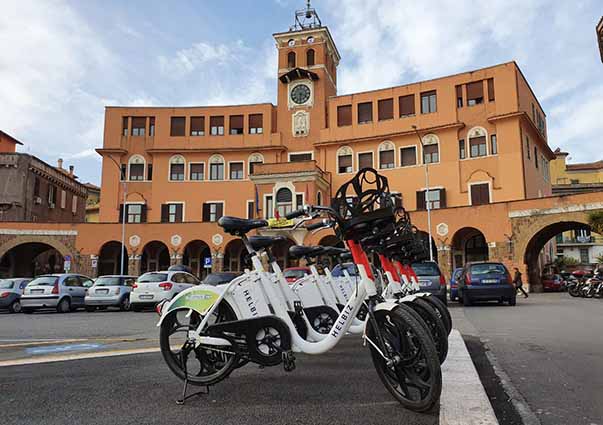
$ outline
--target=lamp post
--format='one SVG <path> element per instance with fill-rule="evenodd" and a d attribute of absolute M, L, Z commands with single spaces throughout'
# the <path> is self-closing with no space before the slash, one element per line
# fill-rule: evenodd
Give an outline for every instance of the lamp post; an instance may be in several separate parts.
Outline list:
<path fill-rule="evenodd" d="M 112 156 L 109 156 L 118 169 L 119 174 L 122 180 L 123 201 L 122 212 L 121 211 L 122 217 L 121 240 L 120 270 L 120 274 L 124 274 L 124 267 L 125 245 L 126 223 L 126 209 L 127 191 L 127 187 L 126 176 L 122 174 L 122 170 L 120 164 L 119 165 Z"/>
<path fill-rule="evenodd" d="M 429 181 L 429 163 L 425 161 L 425 157 L 424 152 L 425 145 L 420 135 L 416 125 L 412 125 L 412 127 L 420 141 L 422 149 L 422 157 L 424 165 L 425 173 L 425 179 L 426 189 L 425 194 L 426 204 L 428 223 L 428 230 L 429 240 L 428 244 L 429 248 L 430 261 L 434 261 L 433 253 L 432 240 L 431 210 L 430 196 Z"/>

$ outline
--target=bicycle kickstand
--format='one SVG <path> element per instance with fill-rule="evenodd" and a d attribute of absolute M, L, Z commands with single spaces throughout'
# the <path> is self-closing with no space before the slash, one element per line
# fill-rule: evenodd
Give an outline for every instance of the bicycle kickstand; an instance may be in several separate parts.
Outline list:
<path fill-rule="evenodd" d="M 180 354 L 180 359 L 184 374 L 184 381 L 182 395 L 180 399 L 176 400 L 176 405 L 184 405 L 187 400 L 194 397 L 205 395 L 209 395 L 209 386 L 205 386 L 205 391 L 201 390 L 188 395 L 187 396 L 188 383 L 188 379 L 187 362 L 190 351 L 194 347 L 194 343 L 189 340 L 182 346 Z"/>

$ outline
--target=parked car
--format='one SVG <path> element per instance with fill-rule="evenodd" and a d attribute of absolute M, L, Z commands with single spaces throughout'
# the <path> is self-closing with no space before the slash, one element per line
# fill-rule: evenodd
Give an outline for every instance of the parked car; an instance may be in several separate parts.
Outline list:
<path fill-rule="evenodd" d="M 348 263 L 338 264 L 335 266 L 331 272 L 333 277 L 343 277 L 344 275 L 343 270 L 347 270 L 348 274 L 353 277 L 358 276 L 358 270 L 355 263 L 349 262 Z"/>
<path fill-rule="evenodd" d="M 87 311 L 94 311 L 98 308 L 119 307 L 121 311 L 126 311 L 130 309 L 130 293 L 136 280 L 136 276 L 116 275 L 109 275 L 107 276 L 101 276 L 96 279 L 93 286 L 86 291 L 85 304 Z"/>
<path fill-rule="evenodd" d="M 446 280 L 444 276 L 441 272 L 436 262 L 430 261 L 423 261 L 425 262 L 412 263 L 412 267 L 417 277 L 421 291 L 428 292 L 436 296 L 446 304 L 447 302 L 447 293 Z"/>
<path fill-rule="evenodd" d="M 307 267 L 291 267 L 284 270 L 284 276 L 288 283 L 294 283 L 299 279 L 307 275 L 311 274 L 311 269 Z"/>
<path fill-rule="evenodd" d="M 558 274 L 553 275 L 542 276 L 543 291 L 563 291 L 566 283 L 562 276 Z"/>
<path fill-rule="evenodd" d="M 85 306 L 85 299 L 86 289 L 93 285 L 93 280 L 88 277 L 82 275 L 66 273 L 68 274 L 51 274 L 38 276 L 27 285 L 21 298 L 22 311 L 28 314 L 38 309 L 47 308 L 52 308 L 61 313 L 72 311 Z"/>
<path fill-rule="evenodd" d="M 170 300 L 175 296 L 182 291 L 200 283 L 196 277 L 190 273 L 182 271 L 171 271 L 167 271 L 149 272 L 144 274 L 137 279 L 130 294 L 130 306 L 133 311 L 140 311 L 146 307 L 153 307 L 158 303 L 166 299 Z"/>
<path fill-rule="evenodd" d="M 12 313 L 17 313 L 21 312 L 21 297 L 24 289 L 31 280 L 30 278 L 11 278 L 9 279 L 0 279 L 0 310 L 7 310 Z"/>
<path fill-rule="evenodd" d="M 450 284 L 450 300 L 455 302 L 458 298 L 458 281 L 462 274 L 463 268 L 456 268 L 453 272 L 451 277 Z"/>
<path fill-rule="evenodd" d="M 465 265 L 461 277 L 458 281 L 458 295 L 462 304 L 469 306 L 475 301 L 483 301 L 496 300 L 501 303 L 506 301 L 513 307 L 516 303 L 516 289 L 513 283 L 511 275 L 504 264 L 495 262 L 476 262 Z"/>
<path fill-rule="evenodd" d="M 239 272 L 215 272 L 207 275 L 201 282 L 203 284 L 215 286 L 226 284 L 230 282 L 235 278 L 242 274 Z"/>

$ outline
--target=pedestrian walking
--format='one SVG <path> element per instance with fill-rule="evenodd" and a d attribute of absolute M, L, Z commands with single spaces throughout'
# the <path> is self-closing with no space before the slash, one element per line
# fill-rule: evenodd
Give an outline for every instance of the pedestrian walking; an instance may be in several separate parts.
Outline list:
<path fill-rule="evenodd" d="M 516 266 L 514 269 L 515 273 L 514 276 L 513 283 L 515 286 L 517 294 L 519 292 L 523 293 L 524 297 L 524 298 L 528 298 L 528 293 L 523 289 L 522 274 Z"/>

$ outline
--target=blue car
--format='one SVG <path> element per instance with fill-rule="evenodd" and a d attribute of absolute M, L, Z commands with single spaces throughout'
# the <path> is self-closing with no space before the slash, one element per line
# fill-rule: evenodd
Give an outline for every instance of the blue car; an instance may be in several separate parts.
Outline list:
<path fill-rule="evenodd" d="M 516 289 L 512 282 L 511 276 L 508 270 L 504 264 L 496 262 L 476 262 L 466 264 L 463 270 L 461 277 L 457 280 L 458 288 L 458 295 L 463 305 L 469 306 L 475 301 L 486 301 L 495 300 L 500 303 L 507 302 L 511 306 L 516 305 Z"/>
<path fill-rule="evenodd" d="M 458 298 L 458 281 L 462 274 L 463 270 L 463 268 L 456 268 L 453 272 L 451 277 L 450 284 L 450 300 L 455 302 Z"/>

